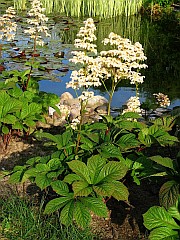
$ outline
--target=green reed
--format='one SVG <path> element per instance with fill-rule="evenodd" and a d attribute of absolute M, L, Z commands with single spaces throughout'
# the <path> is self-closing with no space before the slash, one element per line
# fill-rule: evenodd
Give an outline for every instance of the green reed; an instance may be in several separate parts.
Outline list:
<path fill-rule="evenodd" d="M 41 0 L 44 8 L 46 8 L 46 13 L 50 13 L 55 12 L 63 13 L 68 16 L 72 16 L 76 17 L 85 16 L 94 17 L 96 16 L 100 18 L 108 18 L 115 17 L 122 14 L 128 16 L 136 14 L 140 10 L 141 6 L 142 8 L 143 0 L 72 0 Z M 16 8 L 20 10 L 24 10 L 26 6 L 27 0 L 14 0 L 14 4 Z"/>

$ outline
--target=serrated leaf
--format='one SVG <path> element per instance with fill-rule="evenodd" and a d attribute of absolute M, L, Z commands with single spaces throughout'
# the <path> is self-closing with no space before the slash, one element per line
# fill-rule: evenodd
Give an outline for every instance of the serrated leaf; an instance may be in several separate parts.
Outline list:
<path fill-rule="evenodd" d="M 67 195 L 69 196 L 57 198 L 52 200 L 48 202 L 45 208 L 44 213 L 45 214 L 49 214 L 54 212 L 58 210 L 64 206 L 70 201 L 72 200 L 73 196 L 72 194 Z"/>
<path fill-rule="evenodd" d="M 21 113 L 21 119 L 24 119 L 28 117 L 33 115 L 34 117 L 35 113 L 41 113 L 41 109 L 42 109 L 41 105 L 38 104 L 33 102 L 33 103 L 23 105 L 23 107 Z"/>
<path fill-rule="evenodd" d="M 112 196 L 114 189 L 113 190 L 114 184 L 110 182 L 104 182 L 104 183 L 94 186 L 93 185 L 93 189 L 98 195 L 103 196 L 108 196 L 108 197 Z"/>
<path fill-rule="evenodd" d="M 85 163 L 82 162 L 78 160 L 74 160 L 72 161 L 67 163 L 71 170 L 77 174 L 90 184 L 91 183 L 89 173 L 89 171 Z"/>
<path fill-rule="evenodd" d="M 103 144 L 101 145 L 99 150 L 98 150 L 103 157 L 108 158 L 115 158 L 120 159 L 122 156 L 122 154 L 119 148 L 119 147 L 116 146 L 111 143 L 105 143 L 107 144 Z"/>
<path fill-rule="evenodd" d="M 108 163 L 101 169 L 101 170 L 98 176 L 96 181 L 94 182 L 97 183 L 102 182 L 115 180 L 119 180 L 124 177 L 127 172 L 128 169 L 127 168 L 123 163 L 119 162 L 112 161 Z"/>
<path fill-rule="evenodd" d="M 93 123 L 90 127 L 91 130 L 106 130 L 107 129 L 107 125 L 104 123 Z"/>
<path fill-rule="evenodd" d="M 128 200 L 129 193 L 127 187 L 122 183 L 118 181 L 114 181 L 113 184 L 114 184 L 114 188 L 113 188 L 114 190 L 112 194 L 113 197 L 119 201 L 120 200 Z"/>
<path fill-rule="evenodd" d="M 47 172 L 51 170 L 49 166 L 47 165 L 49 164 L 38 163 L 35 167 L 38 173 L 39 172 Z"/>
<path fill-rule="evenodd" d="M 151 232 L 149 236 L 149 240 L 176 240 L 180 239 L 178 237 L 178 232 L 173 230 L 173 229 L 166 227 L 159 227 L 161 228 L 157 228 L 152 231 Z"/>
<path fill-rule="evenodd" d="M 171 206 L 175 205 L 177 200 L 180 193 L 179 191 L 180 185 L 179 183 L 173 180 L 169 181 L 166 181 L 168 182 L 164 183 L 160 189 L 159 194 L 159 198 L 160 204 L 164 206 L 164 207 L 168 209 Z"/>
<path fill-rule="evenodd" d="M 142 117 L 137 113 L 133 112 L 127 112 L 125 113 L 120 117 L 122 117 L 128 119 L 137 119 Z"/>
<path fill-rule="evenodd" d="M 35 182 L 40 189 L 42 190 L 49 186 L 50 186 L 52 180 L 47 177 L 46 174 L 47 173 L 40 173 L 42 174 L 38 174 L 35 179 Z"/>
<path fill-rule="evenodd" d="M 106 205 L 103 201 L 102 198 L 87 197 L 85 198 L 81 198 L 79 199 L 85 207 L 86 207 L 91 211 L 98 216 L 103 217 L 108 217 L 108 210 Z"/>
<path fill-rule="evenodd" d="M 151 230 L 155 228 L 164 227 L 174 229 L 180 229 L 180 227 L 174 220 L 171 216 L 165 209 L 165 208 L 157 206 L 152 206 L 143 216 L 144 220 L 144 224 L 147 229 Z"/>
<path fill-rule="evenodd" d="M 8 113 L 15 113 L 15 112 L 20 110 L 22 106 L 22 103 L 20 101 L 13 98 L 11 99 L 7 102 L 4 104 L 3 111 L 3 115 L 6 115 Z"/>
<path fill-rule="evenodd" d="M 9 114 L 7 114 L 7 115 L 2 118 L 1 117 L 1 122 L 8 124 L 14 124 L 15 123 L 17 119 L 16 116 Z"/>
<path fill-rule="evenodd" d="M 19 122 L 15 122 L 12 126 L 12 130 L 13 129 L 23 130 L 23 124 Z"/>
<path fill-rule="evenodd" d="M 6 103 L 7 102 L 10 100 L 10 96 L 5 92 L 7 91 L 1 90 L 0 95 L 0 103 L 3 107 Z"/>
<path fill-rule="evenodd" d="M 176 220 L 180 221 L 180 212 L 178 207 L 179 207 L 177 203 L 177 206 L 173 206 L 169 208 L 168 207 L 168 212 L 172 217 L 178 219 Z"/>
<path fill-rule="evenodd" d="M 92 191 L 92 187 L 90 187 L 88 183 L 84 181 L 76 181 L 74 182 L 73 182 L 72 186 L 74 193 L 75 196 L 88 196 Z"/>
<path fill-rule="evenodd" d="M 68 226 L 72 224 L 73 218 L 74 205 L 74 201 L 72 200 L 70 201 L 69 201 L 61 211 L 60 215 L 60 219 L 61 223 L 65 225 L 66 226 Z"/>
<path fill-rule="evenodd" d="M 62 163 L 61 163 L 59 158 L 54 158 L 50 160 L 47 164 L 48 167 L 52 170 L 56 170 L 60 168 L 61 166 L 62 168 Z"/>
<path fill-rule="evenodd" d="M 167 157 L 163 157 L 159 155 L 155 156 L 150 157 L 151 160 L 165 167 L 170 168 L 170 169 L 175 170 L 174 164 L 173 160 Z"/>
<path fill-rule="evenodd" d="M 38 173 L 36 169 L 35 168 L 31 168 L 27 170 L 24 174 L 22 178 L 22 182 L 24 182 L 31 177 L 36 177 Z"/>
<path fill-rule="evenodd" d="M 120 147 L 120 149 L 124 151 L 125 150 L 131 148 L 135 148 L 139 146 L 140 146 L 140 142 L 136 139 L 136 135 L 131 133 L 127 134 L 126 134 L 121 137 L 117 142 L 117 143 Z"/>
<path fill-rule="evenodd" d="M 84 179 L 78 175 L 74 174 L 69 174 L 67 175 L 66 175 L 63 181 L 67 183 L 71 184 L 75 181 L 80 181 Z"/>
<path fill-rule="evenodd" d="M 23 171 L 21 170 L 22 171 L 18 171 L 12 174 L 10 177 L 8 181 L 11 183 L 17 183 L 21 182 L 21 178 L 22 178 Z"/>
<path fill-rule="evenodd" d="M 89 172 L 92 184 L 93 183 L 95 183 L 100 171 L 102 168 L 106 163 L 106 159 L 102 157 L 99 155 L 95 155 L 91 157 L 90 157 L 87 162 L 87 165 Z"/>
<path fill-rule="evenodd" d="M 89 212 L 80 201 L 77 201 L 75 204 L 74 214 L 74 218 L 76 222 L 78 225 L 79 226 L 83 228 L 85 228 L 89 225 L 91 220 L 91 216 Z"/>
<path fill-rule="evenodd" d="M 64 196 L 68 196 L 69 192 L 69 189 L 66 183 L 62 181 L 58 180 L 53 182 L 52 181 L 51 185 L 54 191 L 58 194 Z"/>

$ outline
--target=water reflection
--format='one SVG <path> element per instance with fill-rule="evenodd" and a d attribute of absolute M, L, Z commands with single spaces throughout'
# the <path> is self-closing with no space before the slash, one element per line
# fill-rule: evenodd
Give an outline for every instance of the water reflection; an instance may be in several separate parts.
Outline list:
<path fill-rule="evenodd" d="M 140 15 L 128 17 L 122 16 L 113 19 L 101 20 L 101 21 L 94 19 L 97 27 L 97 39 L 98 52 L 106 48 L 100 43 L 104 38 L 108 36 L 110 32 L 114 32 L 124 37 L 128 38 L 133 42 L 139 41 L 144 47 L 147 58 L 147 62 L 148 68 L 142 74 L 146 76 L 144 84 L 140 88 L 140 94 L 142 101 L 146 96 L 150 96 L 154 93 L 162 92 L 169 95 L 170 99 L 173 103 L 171 106 L 180 105 L 180 34 L 180 24 L 178 25 L 174 18 L 166 20 L 151 22 Z M 59 70 L 63 65 L 67 65 L 73 49 L 73 43 L 77 33 L 82 25 L 83 19 L 73 19 L 57 15 L 50 17 L 49 25 L 52 34 L 51 39 L 44 39 L 47 45 L 41 49 L 41 56 L 48 59 L 48 64 L 44 64 L 44 67 L 54 69 L 47 74 L 43 72 L 40 74 L 46 75 L 46 80 L 40 81 L 40 89 L 44 91 L 55 93 L 59 95 L 65 91 L 67 91 L 66 86 L 66 82 L 70 80 L 70 74 L 73 67 L 69 65 L 69 71 L 64 77 Z M 115 107 L 119 107 L 126 102 L 129 97 L 135 95 L 134 88 L 127 81 L 119 87 L 114 96 L 112 104 Z M 25 19 L 22 19 L 19 23 L 18 35 L 17 33 L 15 44 L 20 50 L 33 48 L 28 38 L 24 36 L 23 31 L 26 26 Z M 7 45 L 2 55 L 5 61 L 6 69 L 22 69 L 24 65 L 19 62 L 13 62 L 11 56 L 14 53 L 12 49 L 9 52 L 10 45 Z M 65 54 L 63 59 L 54 57 L 54 53 L 64 51 Z M 98 94 L 104 95 L 103 89 L 99 89 L 95 92 Z M 67 89 L 72 93 L 74 93 L 72 89 Z"/>

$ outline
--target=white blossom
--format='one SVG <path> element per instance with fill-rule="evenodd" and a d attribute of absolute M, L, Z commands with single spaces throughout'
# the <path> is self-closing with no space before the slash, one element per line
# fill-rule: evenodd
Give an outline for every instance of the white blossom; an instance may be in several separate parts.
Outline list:
<path fill-rule="evenodd" d="M 6 15 L 5 13 L 1 18 L 0 16 L 0 39 L 7 39 L 7 41 L 15 40 L 14 39 L 17 27 L 17 25 L 15 21 L 14 20 L 16 12 L 13 7 L 9 7 L 6 11 Z"/>
<path fill-rule="evenodd" d="M 140 97 L 132 96 L 134 97 L 130 97 L 130 98 L 127 102 L 127 109 L 125 109 L 123 110 L 123 114 L 127 112 L 132 112 L 141 113 L 140 105 L 141 105 L 139 98 Z"/>
<path fill-rule="evenodd" d="M 47 37 L 51 36 L 50 35 L 48 32 L 49 29 L 48 28 L 45 24 L 48 20 L 48 19 L 44 14 L 45 9 L 43 7 L 42 9 L 42 4 L 40 0 L 33 0 L 32 3 L 32 7 L 28 13 L 28 14 L 30 17 L 27 21 L 28 24 L 33 25 L 27 28 L 29 29 L 24 30 L 24 32 L 30 35 L 30 38 L 36 40 L 36 44 L 42 46 L 44 45 L 44 40 L 43 42 L 41 34 L 43 34 Z"/>
<path fill-rule="evenodd" d="M 170 105 L 170 101 L 167 95 L 166 95 L 162 93 L 158 93 L 156 94 L 157 93 L 153 94 L 156 98 L 158 104 L 162 107 L 166 107 Z"/>

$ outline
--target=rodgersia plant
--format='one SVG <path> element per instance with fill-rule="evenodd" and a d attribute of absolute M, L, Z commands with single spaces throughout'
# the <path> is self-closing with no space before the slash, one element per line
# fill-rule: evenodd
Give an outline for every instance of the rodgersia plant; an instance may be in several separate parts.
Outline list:
<path fill-rule="evenodd" d="M 90 87 L 95 87 L 99 86 L 103 84 L 106 90 L 109 95 L 108 114 L 110 116 L 110 108 L 112 100 L 113 95 L 117 86 L 121 80 L 125 79 L 129 80 L 131 84 L 135 84 L 137 92 L 138 92 L 138 85 L 142 83 L 144 76 L 141 75 L 139 71 L 140 70 L 147 67 L 147 65 L 142 63 L 146 58 L 143 51 L 142 45 L 138 42 L 134 44 L 128 39 L 122 37 L 112 32 L 109 35 L 109 37 L 103 40 L 104 45 L 108 45 L 112 48 L 107 51 L 101 51 L 98 57 L 97 54 L 96 45 L 92 43 L 96 38 L 94 32 L 96 29 L 93 20 L 90 18 L 85 21 L 85 27 L 82 27 L 77 36 L 81 38 L 75 40 L 75 47 L 83 49 L 83 51 L 73 51 L 74 57 L 70 60 L 75 63 L 82 63 L 82 68 L 77 71 L 73 71 L 71 76 L 72 80 L 67 84 L 67 87 L 71 87 L 74 89 L 78 89 L 82 87 L 86 89 Z M 106 85 L 106 80 L 111 80 L 111 87 L 110 91 L 107 90 Z M 88 53 L 95 53 L 89 56 Z"/>
<path fill-rule="evenodd" d="M 101 66 L 100 68 L 103 72 L 103 76 L 100 80 L 106 88 L 105 81 L 111 80 L 111 88 L 109 92 L 108 90 L 109 97 L 108 116 L 110 113 L 110 108 L 112 100 L 113 95 L 118 84 L 124 79 L 130 80 L 130 83 L 136 85 L 136 90 L 138 93 L 138 85 L 143 83 L 143 77 L 139 72 L 140 69 L 148 67 L 146 66 L 148 65 L 140 63 L 147 59 L 143 51 L 142 45 L 138 41 L 134 44 L 128 39 L 122 37 L 112 32 L 111 32 L 108 37 L 103 40 L 104 45 L 111 45 L 112 49 L 105 51 L 101 51 L 98 60 Z"/>

